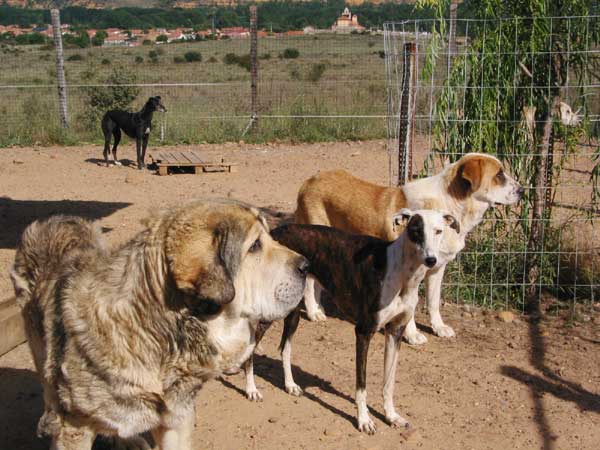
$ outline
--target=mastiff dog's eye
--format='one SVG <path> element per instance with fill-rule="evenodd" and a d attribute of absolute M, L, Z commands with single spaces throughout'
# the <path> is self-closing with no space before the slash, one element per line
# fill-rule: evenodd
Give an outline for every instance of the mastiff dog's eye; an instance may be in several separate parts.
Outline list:
<path fill-rule="evenodd" d="M 260 239 L 261 238 L 257 238 L 249 249 L 248 252 L 251 253 L 255 253 L 261 250 L 262 246 Z"/>

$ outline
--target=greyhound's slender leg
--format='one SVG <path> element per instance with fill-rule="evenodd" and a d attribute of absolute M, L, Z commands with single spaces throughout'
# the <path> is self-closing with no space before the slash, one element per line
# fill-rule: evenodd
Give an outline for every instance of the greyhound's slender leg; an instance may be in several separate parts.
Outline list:
<path fill-rule="evenodd" d="M 256 387 L 253 369 L 253 353 L 243 365 L 246 377 L 246 386 L 245 390 L 247 398 L 252 401 L 262 401 L 263 397 L 259 390 Z M 271 323 L 264 322 L 260 322 L 255 333 L 255 344 L 257 347 L 269 326 L 270 328 Z"/>
<path fill-rule="evenodd" d="M 358 427 L 359 431 L 369 434 L 374 434 L 376 430 L 375 424 L 369 415 L 367 403 L 366 381 L 367 361 L 368 350 L 371 339 L 374 333 L 370 332 L 365 332 L 357 325 L 355 329 L 356 343 L 356 395 L 355 400 L 358 412 Z"/>
<path fill-rule="evenodd" d="M 109 165 L 109 158 L 110 144 L 112 133 L 112 127 L 110 121 L 105 118 L 102 122 L 102 129 L 104 136 L 104 141 L 105 139 L 103 154 L 105 162 L 106 167 L 110 166 Z"/>
<path fill-rule="evenodd" d="M 138 133 L 138 137 L 136 139 L 136 147 L 137 165 L 139 170 L 143 170 L 142 150 L 142 141 L 143 137 L 141 137 Z"/>
<path fill-rule="evenodd" d="M 291 343 L 292 338 L 296 331 L 300 320 L 300 308 L 298 307 L 285 318 L 284 327 L 280 344 L 280 348 L 282 357 L 284 373 L 284 378 L 286 391 L 290 394 L 296 396 L 302 395 L 302 389 L 294 382 L 291 366 L 291 354 L 292 350 Z"/>
<path fill-rule="evenodd" d="M 146 167 L 145 166 L 145 156 L 149 138 L 149 134 L 145 133 L 142 140 L 142 150 L 141 154 L 142 168 Z"/>
<path fill-rule="evenodd" d="M 112 150 L 113 161 L 115 165 L 119 166 L 122 165 L 117 159 L 117 148 L 120 142 L 121 138 L 121 131 L 119 127 L 115 125 L 115 128 L 113 132 L 114 138 L 114 142 Z"/>
<path fill-rule="evenodd" d="M 398 326 L 394 324 L 388 324 L 385 328 L 385 341 L 384 364 L 384 378 L 383 393 L 385 416 L 392 427 L 409 427 L 409 422 L 397 413 L 394 404 L 394 396 L 395 378 L 397 366 L 398 356 L 404 330 L 404 326 Z"/>

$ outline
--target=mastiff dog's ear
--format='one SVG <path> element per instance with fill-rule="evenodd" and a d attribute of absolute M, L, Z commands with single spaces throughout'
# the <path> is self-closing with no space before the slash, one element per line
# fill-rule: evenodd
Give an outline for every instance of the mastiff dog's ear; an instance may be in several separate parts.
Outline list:
<path fill-rule="evenodd" d="M 190 226 L 186 232 L 176 232 L 168 237 L 167 256 L 176 287 L 193 300 L 213 302 L 218 305 L 223 305 L 232 301 L 235 296 L 234 278 L 240 263 L 243 237 L 239 236 L 236 227 L 224 220 L 212 228 Z M 203 306 L 199 304 L 187 306 Z"/>

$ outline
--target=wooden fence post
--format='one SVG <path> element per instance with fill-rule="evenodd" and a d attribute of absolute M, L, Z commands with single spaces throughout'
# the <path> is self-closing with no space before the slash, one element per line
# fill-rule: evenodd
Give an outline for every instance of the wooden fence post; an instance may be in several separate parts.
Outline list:
<path fill-rule="evenodd" d="M 251 71 L 251 109 L 252 131 L 256 131 L 258 119 L 258 60 L 257 49 L 258 45 L 257 40 L 257 5 L 250 5 L 250 49 Z"/>
<path fill-rule="evenodd" d="M 398 186 L 402 185 L 411 180 L 412 174 L 413 144 L 414 136 L 415 98 L 416 72 L 417 43 L 407 43 L 404 45 L 403 60 L 403 71 L 399 115 L 398 150 Z"/>
<path fill-rule="evenodd" d="M 56 73 L 58 85 L 59 107 L 60 119 L 63 128 L 68 128 L 67 92 L 66 82 L 64 70 L 64 60 L 62 40 L 60 18 L 60 13 L 58 9 L 51 9 L 51 18 L 53 33 L 53 37 L 56 55 Z"/>

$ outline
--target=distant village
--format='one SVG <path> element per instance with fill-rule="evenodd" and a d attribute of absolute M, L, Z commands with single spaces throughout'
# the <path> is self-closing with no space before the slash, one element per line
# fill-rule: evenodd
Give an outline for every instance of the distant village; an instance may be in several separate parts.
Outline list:
<path fill-rule="evenodd" d="M 84 30 L 90 39 L 101 37 L 101 46 L 119 46 L 134 47 L 146 44 L 159 44 L 210 39 L 232 39 L 249 38 L 251 29 L 244 27 L 228 27 L 230 28 L 212 29 L 197 31 L 187 28 L 167 29 L 163 28 L 149 29 L 130 29 L 110 28 L 102 30 L 92 29 Z M 346 7 L 329 29 L 317 29 L 309 25 L 301 30 L 294 30 L 281 33 L 274 33 L 267 30 L 261 30 L 257 32 L 258 37 L 281 36 L 296 36 L 332 33 L 347 34 L 367 32 L 366 28 L 360 25 L 357 14 L 353 14 Z M 54 38 L 52 26 L 46 24 L 29 27 L 22 27 L 15 25 L 0 25 L 0 35 L 16 37 L 23 34 L 38 34 L 50 39 Z M 61 35 L 72 34 L 74 28 L 68 24 L 61 24 Z M 381 33 L 381 30 L 368 30 L 369 33 Z"/>

